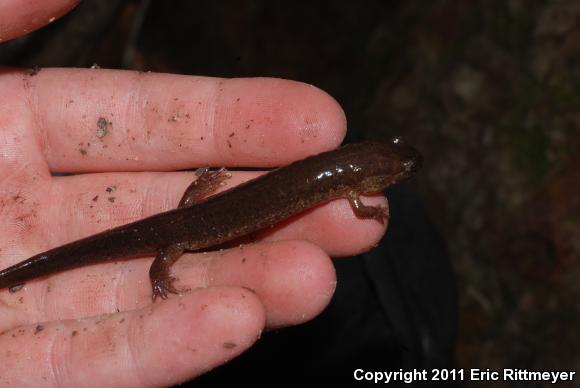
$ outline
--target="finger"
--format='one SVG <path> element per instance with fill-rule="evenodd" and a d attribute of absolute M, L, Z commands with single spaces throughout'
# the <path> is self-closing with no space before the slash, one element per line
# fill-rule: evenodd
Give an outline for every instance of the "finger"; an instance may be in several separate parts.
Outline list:
<path fill-rule="evenodd" d="M 172 273 L 178 280 L 175 286 L 184 291 L 217 286 L 239 286 L 253 290 L 263 303 L 269 328 L 299 324 L 309 320 L 319 314 L 329 302 L 334 291 L 336 283 L 334 268 L 330 259 L 318 246 L 302 241 L 285 241 L 273 243 L 252 244 L 227 250 L 185 255 L 172 267 Z M 40 281 L 29 282 L 18 293 L 3 292 L 2 299 L 4 306 L 0 311 L 3 320 L 0 330 L 35 322 L 62 319 L 73 319 L 120 311 L 139 309 L 151 304 L 151 286 L 147 275 L 152 259 L 136 259 L 122 262 L 96 265 L 56 274 Z"/>
<path fill-rule="evenodd" d="M 318 89 L 299 82 L 265 78 L 239 79 L 224 79 L 112 70 L 68 69 L 45 69 L 24 83 L 34 103 L 32 108 L 45 155 L 51 170 L 61 172 L 170 170 L 204 166 L 278 166 L 308 155 L 336 147 L 344 136 L 346 128 L 344 114 L 334 99 Z"/>
<path fill-rule="evenodd" d="M 216 287 L 200 290 L 138 310 L 79 320 L 72 320 L 32 325 L 11 330 L 0 335 L 0 384 L 14 386 L 169 386 L 183 382 L 226 362 L 243 352 L 258 339 L 264 326 L 264 311 L 259 299 L 249 290 L 232 287 Z"/>
<path fill-rule="evenodd" d="M 296 325 L 309 321 L 321 313 L 331 300 L 336 287 L 336 274 L 332 262 L 326 253 L 317 246 L 306 241 L 294 240 L 290 241 L 244 245 L 227 250 L 205 255 L 205 262 L 190 257 L 182 261 L 175 271 L 179 278 L 178 284 L 182 287 L 195 286 L 236 285 L 245 287 L 255 292 L 265 307 L 268 328 Z"/>
<path fill-rule="evenodd" d="M 2 260 L 6 265 L 17 262 L 36 253 L 121 225 L 129 223 L 176 207 L 181 194 L 194 178 L 192 173 L 110 173 L 106 174 L 88 174 L 55 178 L 49 187 L 30 192 L 26 191 L 14 194 L 26 199 L 22 204 L 17 201 L 12 205 L 22 207 L 10 216 L 4 218 L 4 237 L 0 235 L 0 240 L 3 244 Z M 305 239 L 319 245 L 331 256 L 353 255 L 368 250 L 378 242 L 384 233 L 386 226 L 374 220 L 357 217 L 347 200 L 336 200 L 295 216 L 264 232 L 252 235 L 251 239 L 266 239 L 272 241 L 287 239 Z M 220 190 L 225 190 L 251 178 L 257 177 L 258 173 L 233 172 L 232 176 Z M 386 206 L 384 197 L 364 197 L 365 205 Z M 45 207 L 39 206 L 33 207 L 34 203 L 47 203 Z M 22 217 L 34 213 L 33 217 Z M 243 205 L 232 202 L 234 206 Z"/>
<path fill-rule="evenodd" d="M 11 0 L 5 0 L 0 3 L 0 42 L 6 41 L 33 31 L 59 18 L 78 4 L 79 0 L 55 0 L 33 1 Z"/>
<path fill-rule="evenodd" d="M 388 227 L 388 221 L 381 223 L 374 219 L 358 217 L 353 211 L 348 201 L 344 199 L 337 199 L 308 210 L 278 224 L 273 228 L 260 231 L 251 237 L 259 241 L 275 241 L 291 239 L 303 239 L 314 243 L 323 249 L 328 254 L 333 257 L 354 256 L 370 250 L 378 244 Z M 387 201 L 384 196 L 360 196 L 366 205 L 373 206 L 387 207 Z"/>

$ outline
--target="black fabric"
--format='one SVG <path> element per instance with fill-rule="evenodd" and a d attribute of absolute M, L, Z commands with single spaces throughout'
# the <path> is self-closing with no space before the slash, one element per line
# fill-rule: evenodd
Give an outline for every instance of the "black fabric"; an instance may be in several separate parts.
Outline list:
<path fill-rule="evenodd" d="M 338 283 L 336 293 L 327 309 L 317 319 L 300 326 L 265 333 L 255 346 L 235 360 L 206 374 L 192 383 L 198 386 L 245 382 L 321 382 L 360 385 L 353 377 L 354 369 L 361 368 L 367 371 L 390 371 L 452 367 L 453 346 L 457 328 L 457 298 L 454 279 L 445 246 L 429 221 L 419 202 L 405 186 L 399 185 L 386 192 L 390 202 L 391 218 L 388 232 L 379 245 L 369 253 L 356 257 L 336 260 Z M 401 384 L 407 387 L 436 385 L 432 383 Z"/>

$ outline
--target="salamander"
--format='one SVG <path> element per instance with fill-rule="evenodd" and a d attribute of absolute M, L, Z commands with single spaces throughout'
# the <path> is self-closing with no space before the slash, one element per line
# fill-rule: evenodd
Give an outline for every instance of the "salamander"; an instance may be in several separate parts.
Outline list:
<path fill-rule="evenodd" d="M 359 198 L 359 194 L 380 192 L 389 186 L 413 176 L 423 163 L 419 152 L 398 137 L 388 142 L 365 142 L 352 144 L 297 161 L 217 194 L 211 195 L 229 175 L 225 170 L 202 170 L 198 177 L 186 190 L 177 208 L 99 233 L 40 253 L 0 271 L 0 288 L 13 288 L 33 279 L 70 269 L 95 263 L 156 254 L 149 272 L 154 301 L 156 297 L 167 298 L 168 293 L 179 293 L 173 285 L 174 279 L 171 275 L 171 265 L 186 251 L 196 251 L 210 248 L 274 225 L 294 215 L 325 202 L 340 198 L 347 198 L 355 214 L 360 217 L 374 219 L 383 223 L 388 216 L 386 207 L 364 205 Z"/>

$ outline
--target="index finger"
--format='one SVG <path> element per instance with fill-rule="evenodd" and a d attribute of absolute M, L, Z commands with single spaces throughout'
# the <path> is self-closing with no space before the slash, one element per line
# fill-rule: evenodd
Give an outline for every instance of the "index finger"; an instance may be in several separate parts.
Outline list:
<path fill-rule="evenodd" d="M 45 156 L 51 170 L 62 172 L 168 170 L 205 166 L 278 166 L 320 151 L 336 147 L 343 139 L 346 129 L 344 113 L 334 99 L 319 89 L 303 83 L 271 78 L 227 79 L 113 70 L 69 69 L 45 69 L 34 75 L 25 75 L 24 85 L 32 103 L 31 107 Z"/>

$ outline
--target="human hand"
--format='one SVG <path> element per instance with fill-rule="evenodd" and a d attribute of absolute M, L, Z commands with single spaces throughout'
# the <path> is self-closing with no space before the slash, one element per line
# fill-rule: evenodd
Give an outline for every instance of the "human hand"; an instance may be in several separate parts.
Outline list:
<path fill-rule="evenodd" d="M 175 207 L 193 174 L 171 171 L 202 166 L 277 166 L 337 146 L 345 134 L 345 117 L 335 101 L 316 88 L 295 82 L 271 79 L 221 79 L 105 70 L 43 69 L 38 73 L 5 69 L 0 72 L 0 185 L 0 269 L 46 249 Z M 194 377 L 242 353 L 268 328 L 299 324 L 316 316 L 329 302 L 336 282 L 330 256 L 352 255 L 372 247 L 385 231 L 376 221 L 356 218 L 347 201 L 339 200 L 310 211 L 259 237 L 259 243 L 220 252 L 185 255 L 173 268 L 179 287 L 193 290 L 151 305 L 151 290 L 147 274 L 152 257 L 89 266 L 27 283 L 19 293 L 0 292 L 0 385 L 56 385 L 142 386 L 175 384 Z M 228 187 L 255 176 L 257 172 L 235 172 Z M 383 198 L 368 198 L 367 203 L 382 203 Z M 54 172 L 78 175 L 53 176 Z"/>

